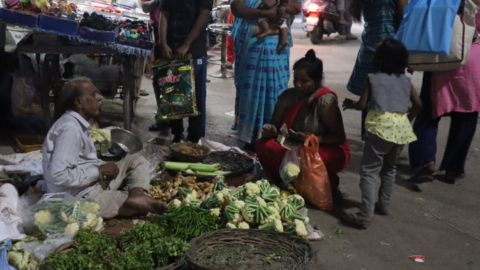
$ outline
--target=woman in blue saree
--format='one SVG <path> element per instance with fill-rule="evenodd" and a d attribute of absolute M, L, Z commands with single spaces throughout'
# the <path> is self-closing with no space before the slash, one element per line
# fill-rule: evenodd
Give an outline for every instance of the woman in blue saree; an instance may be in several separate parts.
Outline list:
<path fill-rule="evenodd" d="M 277 97 L 287 88 L 290 75 L 289 64 L 290 48 L 293 43 L 289 32 L 289 45 L 281 52 L 277 54 L 278 36 L 278 27 L 284 20 L 275 8 L 267 10 L 257 9 L 263 0 L 232 0 L 231 9 L 235 17 L 233 28 L 233 33 L 235 57 L 235 83 L 239 99 L 238 116 L 238 139 L 251 145 L 256 139 L 261 137 L 262 127 L 271 120 Z M 262 40 L 255 38 L 261 31 L 257 25 L 259 18 L 266 18 L 272 23 L 270 27 L 274 34 Z M 286 14 L 294 15 L 301 12 L 301 3 L 297 0 L 290 0 L 286 8 Z"/>

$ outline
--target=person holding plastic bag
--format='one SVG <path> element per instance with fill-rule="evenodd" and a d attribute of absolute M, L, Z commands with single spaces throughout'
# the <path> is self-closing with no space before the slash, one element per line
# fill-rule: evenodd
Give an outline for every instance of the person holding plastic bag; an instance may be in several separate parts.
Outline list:
<path fill-rule="evenodd" d="M 144 194 L 149 188 L 149 165 L 147 160 L 139 154 L 128 155 L 123 159 L 116 163 L 111 162 L 107 163 L 99 159 L 91 135 L 92 128 L 88 121 L 99 114 L 102 97 L 99 92 L 88 78 L 80 77 L 67 82 L 61 92 L 59 103 L 62 115 L 50 129 L 42 146 L 43 170 L 46 184 L 44 191 L 51 193 L 67 192 L 74 196 L 92 199 L 100 205 L 100 217 L 105 218 L 112 218 L 118 215 L 127 217 L 137 215 L 145 215 L 151 213 L 162 214 L 167 210 L 167 206 L 162 202 L 156 200 Z M 128 191 L 122 190 L 125 185 Z"/>
<path fill-rule="evenodd" d="M 435 165 L 437 150 L 437 136 L 440 119 L 445 116 L 450 116 L 451 120 L 447 143 L 442 162 L 439 171 L 445 171 L 445 182 L 451 184 L 465 177 L 465 164 L 477 127 L 480 108 L 480 46 L 479 39 L 476 33 L 472 44 L 468 62 L 463 66 L 454 70 L 433 72 L 425 72 L 420 96 L 423 106 L 413 125 L 414 131 L 419 140 L 409 145 L 409 154 L 410 166 L 414 173 L 414 178 L 434 174 L 437 169 Z M 478 33 L 480 31 L 480 9 L 475 18 Z M 475 0 L 476 9 L 480 4 L 480 0 Z"/>
<path fill-rule="evenodd" d="M 265 175 L 273 179 L 280 179 L 280 167 L 287 150 L 275 140 L 281 126 L 285 123 L 288 129 L 292 129 L 299 135 L 306 139 L 308 133 L 314 134 L 318 140 L 318 153 L 326 168 L 334 199 L 341 199 L 342 195 L 339 189 L 339 178 L 337 174 L 345 168 L 350 158 L 350 151 L 344 128 L 342 116 L 338 105 L 337 96 L 334 92 L 322 85 L 323 77 L 323 62 L 316 57 L 314 50 L 309 50 L 306 55 L 295 63 L 293 67 L 294 73 L 294 88 L 285 90 L 280 96 L 276 104 L 270 124 L 264 124 L 262 138 L 255 141 L 257 156 L 263 168 Z"/>

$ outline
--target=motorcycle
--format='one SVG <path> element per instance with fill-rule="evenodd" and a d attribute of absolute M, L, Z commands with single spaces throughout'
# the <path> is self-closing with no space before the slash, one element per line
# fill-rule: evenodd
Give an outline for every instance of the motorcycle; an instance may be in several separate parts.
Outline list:
<path fill-rule="evenodd" d="M 310 40 L 313 44 L 320 44 L 322 41 L 324 35 L 330 36 L 332 34 L 337 32 L 341 35 L 345 35 L 345 26 L 339 24 L 339 14 L 336 2 L 336 0 L 308 0 L 302 8 L 306 23 L 304 30 L 308 33 Z"/>

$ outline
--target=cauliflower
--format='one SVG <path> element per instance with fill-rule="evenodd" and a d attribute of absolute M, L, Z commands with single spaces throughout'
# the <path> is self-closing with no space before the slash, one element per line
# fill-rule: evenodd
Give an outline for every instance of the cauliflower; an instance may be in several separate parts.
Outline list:
<path fill-rule="evenodd" d="M 238 200 L 240 201 L 235 201 L 234 203 L 235 207 L 241 210 L 245 205 L 245 202 L 243 201 Z"/>
<path fill-rule="evenodd" d="M 95 202 L 91 201 L 83 201 L 80 206 L 80 210 L 83 212 L 89 213 L 96 214 L 98 213 L 100 209 L 100 205 Z"/>
<path fill-rule="evenodd" d="M 280 207 L 278 203 L 276 202 L 269 202 L 271 203 L 267 203 L 268 208 L 269 207 L 274 207 L 278 212 L 280 209 Z"/>
<path fill-rule="evenodd" d="M 250 225 L 246 222 L 241 222 L 238 224 L 238 228 L 241 229 L 250 229 Z"/>
<path fill-rule="evenodd" d="M 35 222 L 33 223 L 37 226 L 39 226 L 43 224 L 51 222 L 53 218 L 51 213 L 47 210 L 41 210 L 37 212 L 34 215 Z"/>
<path fill-rule="evenodd" d="M 281 192 L 281 189 L 277 186 L 275 185 L 270 186 L 273 187 L 276 191 L 277 189 L 278 194 L 282 193 Z"/>
<path fill-rule="evenodd" d="M 305 226 L 304 223 L 299 220 L 295 220 L 296 232 L 297 235 L 301 237 L 306 237 L 308 234 Z"/>
<path fill-rule="evenodd" d="M 291 195 L 290 192 L 286 191 L 281 191 L 280 194 L 282 200 L 285 200 Z"/>
<path fill-rule="evenodd" d="M 284 231 L 283 226 L 281 221 L 277 219 L 273 219 L 273 220 L 263 225 L 261 225 L 258 227 L 259 229 L 274 230 L 279 232 L 283 232 Z"/>
<path fill-rule="evenodd" d="M 186 199 L 197 199 L 197 194 L 196 190 L 192 190 L 192 192 L 186 196 Z"/>
<path fill-rule="evenodd" d="M 180 200 L 176 199 L 175 199 L 171 201 L 170 201 L 168 205 L 170 207 L 177 208 L 181 207 L 182 203 Z"/>
<path fill-rule="evenodd" d="M 62 221 L 64 221 L 66 223 L 73 223 L 77 221 L 74 217 L 70 216 L 66 216 L 68 215 L 64 212 L 62 212 L 60 216 L 61 216 Z"/>
<path fill-rule="evenodd" d="M 18 270 L 33 270 L 38 269 L 38 262 L 32 258 L 31 259 L 30 253 L 22 249 L 18 249 L 12 248 L 14 249 L 9 250 L 7 256 L 7 258 L 8 264 L 14 267 Z M 18 242 L 23 244 L 25 242 Z"/>
<path fill-rule="evenodd" d="M 224 205 L 225 201 L 225 198 L 223 193 L 221 192 L 217 192 L 219 193 L 216 193 L 218 203 L 221 205 Z"/>
<path fill-rule="evenodd" d="M 89 213 L 89 214 L 86 215 L 86 221 L 84 221 L 82 225 L 82 229 L 94 229 L 98 222 L 97 215 Z"/>
<path fill-rule="evenodd" d="M 229 222 L 229 223 L 226 224 L 226 228 L 231 229 L 235 229 L 236 228 L 235 224 Z"/>
<path fill-rule="evenodd" d="M 261 225 L 269 223 L 275 220 L 276 218 L 276 214 L 273 214 L 260 221 L 260 224 L 263 224 Z"/>
<path fill-rule="evenodd" d="M 94 231 L 99 232 L 103 230 L 103 218 L 99 217 L 97 219 L 97 223 L 95 227 Z"/>
<path fill-rule="evenodd" d="M 210 209 L 211 216 L 212 215 L 218 217 L 219 217 L 220 213 L 220 209 L 218 208 L 213 208 L 215 209 Z"/>
<path fill-rule="evenodd" d="M 197 207 L 203 202 L 199 200 L 194 198 L 188 198 L 188 195 L 187 198 L 186 198 L 182 201 L 181 206 L 186 206 Z"/>
<path fill-rule="evenodd" d="M 235 212 L 234 217 L 231 221 L 233 223 L 238 223 L 242 221 L 243 221 L 243 216 L 241 214 L 237 213 L 236 214 Z"/>
<path fill-rule="evenodd" d="M 225 188 L 221 190 L 221 192 L 223 195 L 224 201 L 223 206 L 225 206 L 229 204 L 234 201 L 234 200 L 230 193 L 230 189 L 226 188 Z"/>
<path fill-rule="evenodd" d="M 290 183 L 286 185 L 286 190 L 292 194 L 297 194 L 297 192 L 293 185 Z"/>
<path fill-rule="evenodd" d="M 65 232 L 63 233 L 68 234 L 70 235 L 75 234 L 77 233 L 79 229 L 79 225 L 76 223 L 72 223 L 68 224 L 65 228 Z"/>
<path fill-rule="evenodd" d="M 283 181 L 287 182 L 291 182 L 295 180 L 298 176 L 300 172 L 300 170 L 299 166 L 293 163 L 289 162 L 282 168 L 280 175 Z"/>
<path fill-rule="evenodd" d="M 274 206 L 269 206 L 267 207 L 275 213 L 275 218 L 277 219 L 281 219 L 279 212 Z"/>
<path fill-rule="evenodd" d="M 255 216 L 253 213 L 248 213 L 247 209 L 245 208 L 247 207 L 243 207 L 241 210 L 242 215 L 245 221 L 249 223 L 256 223 Z"/>
<path fill-rule="evenodd" d="M 281 208 L 287 204 L 289 204 L 287 200 L 288 199 L 284 199 L 280 201 L 279 206 Z"/>
<path fill-rule="evenodd" d="M 296 194 L 292 195 L 290 195 L 287 199 L 288 202 L 293 206 L 295 210 L 297 210 L 305 205 L 305 201 L 304 200 L 300 195 Z"/>
<path fill-rule="evenodd" d="M 256 198 L 259 205 L 263 206 L 267 206 L 267 205 L 264 199 L 260 197 L 258 197 Z"/>
<path fill-rule="evenodd" d="M 261 193 L 260 192 L 259 186 L 253 183 L 246 183 L 245 186 L 245 190 L 247 195 L 257 194 Z"/>

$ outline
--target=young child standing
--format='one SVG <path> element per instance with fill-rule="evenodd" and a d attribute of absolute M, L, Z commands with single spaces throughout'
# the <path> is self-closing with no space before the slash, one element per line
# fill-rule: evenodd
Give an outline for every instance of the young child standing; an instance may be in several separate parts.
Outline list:
<path fill-rule="evenodd" d="M 381 72 L 374 74 L 370 74 L 359 101 L 355 102 L 347 98 L 343 103 L 343 109 L 349 109 L 362 110 L 368 107 L 368 114 L 365 121 L 366 134 L 364 151 L 361 166 L 360 177 L 361 175 L 360 186 L 362 193 L 362 205 L 359 213 L 346 215 L 343 220 L 349 223 L 365 228 L 371 223 L 374 212 L 381 215 L 388 215 L 388 209 L 396 174 L 396 166 L 398 157 L 406 144 L 415 141 L 416 137 L 411 126 L 411 122 L 419 112 L 421 105 L 420 99 L 409 78 L 404 75 L 408 64 L 408 51 L 400 41 L 388 38 L 379 43 L 376 49 L 373 61 Z M 381 185 L 378 194 L 378 202 L 375 204 L 376 190 L 376 178 L 380 173 Z M 410 100 L 413 106 L 409 109 Z"/>

